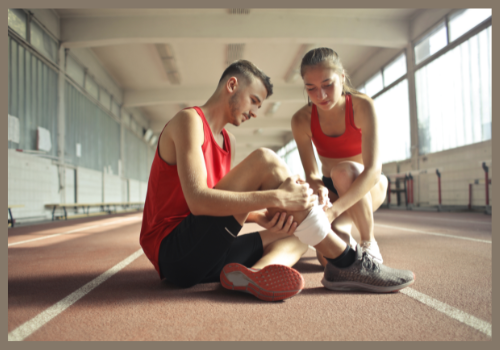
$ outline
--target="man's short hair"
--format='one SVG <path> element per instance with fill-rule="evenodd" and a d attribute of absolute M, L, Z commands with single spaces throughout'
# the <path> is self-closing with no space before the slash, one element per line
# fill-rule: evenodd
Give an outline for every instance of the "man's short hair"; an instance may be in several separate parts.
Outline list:
<path fill-rule="evenodd" d="M 271 96 L 273 92 L 273 86 L 268 76 L 253 64 L 249 61 L 245 60 L 238 60 L 229 65 L 225 70 L 222 75 L 219 81 L 219 85 L 226 77 L 236 76 L 239 75 L 245 77 L 247 83 L 250 83 L 255 76 L 260 79 L 264 85 L 267 91 L 267 99 Z"/>

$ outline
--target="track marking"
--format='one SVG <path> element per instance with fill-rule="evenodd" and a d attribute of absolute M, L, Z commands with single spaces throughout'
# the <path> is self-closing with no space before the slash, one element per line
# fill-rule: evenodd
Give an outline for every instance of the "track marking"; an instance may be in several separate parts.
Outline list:
<path fill-rule="evenodd" d="M 426 217 L 415 215 L 416 216 L 408 215 L 394 215 L 394 216 L 388 213 L 387 214 L 391 216 L 391 220 L 393 218 L 409 218 L 418 219 L 433 220 L 440 221 L 459 222 L 477 224 L 492 225 L 492 222 L 477 221 L 465 220 L 448 219 L 444 218 L 438 218 Z M 376 213 L 376 216 L 382 216 L 387 213 L 385 213 L 379 212 L 381 213 Z"/>
<path fill-rule="evenodd" d="M 88 293 L 138 258 L 143 252 L 142 248 L 125 259 L 96 278 L 55 304 L 25 323 L 18 327 L 8 334 L 8 341 L 22 341 L 46 324 Z"/>
<path fill-rule="evenodd" d="M 485 334 L 490 337 L 492 337 L 492 325 L 485 321 L 477 318 L 460 310 L 442 302 L 432 298 L 411 288 L 405 288 L 399 291 L 399 292 L 404 294 L 450 317 L 475 329 Z"/>
<path fill-rule="evenodd" d="M 466 313 L 460 310 L 417 291 L 409 287 L 404 288 L 398 291 L 440 312 L 485 334 L 490 337 L 492 336 L 492 325 L 489 323 Z M 315 247 L 309 246 L 310 250 L 316 251 Z"/>
<path fill-rule="evenodd" d="M 101 227 L 110 225 L 118 223 L 125 221 L 138 221 L 142 219 L 140 218 L 125 218 L 127 219 L 123 219 L 103 224 L 99 225 L 95 225 L 82 228 L 73 230 L 66 232 L 49 235 L 42 237 L 32 239 L 8 244 L 8 247 L 31 242 L 41 240 L 58 236 L 70 234 L 83 231 Z"/>
<path fill-rule="evenodd" d="M 484 243 L 488 243 L 490 244 L 493 242 L 486 240 L 476 239 L 472 238 L 453 235 L 437 233 L 411 229 L 404 228 L 396 226 L 386 225 L 379 224 L 375 223 L 375 226 L 377 226 L 389 228 L 406 231 L 415 232 L 423 234 L 439 236 L 443 237 L 460 239 L 467 240 Z"/>

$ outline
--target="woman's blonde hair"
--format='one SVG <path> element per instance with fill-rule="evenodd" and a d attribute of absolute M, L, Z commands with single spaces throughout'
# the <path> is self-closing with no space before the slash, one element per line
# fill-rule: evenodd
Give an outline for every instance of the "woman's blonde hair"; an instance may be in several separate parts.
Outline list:
<path fill-rule="evenodd" d="M 302 77 L 304 77 L 305 70 L 309 67 L 313 67 L 319 64 L 325 63 L 329 65 L 334 71 L 340 75 L 345 74 L 345 80 L 343 83 L 342 96 L 346 93 L 353 94 L 362 94 L 353 87 L 347 74 L 343 68 L 340 58 L 334 50 L 324 47 L 309 50 L 302 59 L 300 72 Z"/>

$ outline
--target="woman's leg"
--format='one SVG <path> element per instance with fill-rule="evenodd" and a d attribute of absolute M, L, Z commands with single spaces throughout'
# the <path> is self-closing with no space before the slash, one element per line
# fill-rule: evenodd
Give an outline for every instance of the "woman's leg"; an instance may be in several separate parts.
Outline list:
<path fill-rule="evenodd" d="M 361 240 L 366 241 L 374 240 L 374 229 L 373 212 L 379 208 L 385 199 L 388 181 L 386 177 L 382 175 L 379 181 L 361 200 L 346 211 L 360 232 Z M 340 196 L 346 193 L 354 181 L 364 169 L 363 165 L 353 162 L 342 162 L 331 170 L 331 174 L 332 180 Z"/>

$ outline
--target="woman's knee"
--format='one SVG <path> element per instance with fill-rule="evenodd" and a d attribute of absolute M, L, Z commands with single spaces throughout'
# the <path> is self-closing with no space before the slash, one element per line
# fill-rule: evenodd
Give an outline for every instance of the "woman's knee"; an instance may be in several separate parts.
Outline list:
<path fill-rule="evenodd" d="M 335 188 L 341 193 L 346 192 L 354 181 L 360 174 L 362 170 L 360 167 L 353 162 L 342 162 L 331 169 L 330 175 L 334 184 Z"/>

